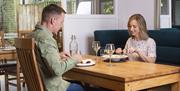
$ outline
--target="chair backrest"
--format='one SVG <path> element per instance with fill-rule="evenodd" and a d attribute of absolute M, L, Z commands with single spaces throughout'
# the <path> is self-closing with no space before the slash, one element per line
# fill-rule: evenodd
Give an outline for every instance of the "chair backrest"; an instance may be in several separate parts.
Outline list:
<path fill-rule="evenodd" d="M 22 31 L 18 31 L 18 37 L 21 38 L 25 38 L 33 31 L 29 30 L 24 30 Z"/>
<path fill-rule="evenodd" d="M 41 76 L 41 75 L 38 63 L 36 59 L 35 47 L 35 43 L 33 38 L 18 38 L 14 40 L 16 41 L 15 42 L 16 50 L 19 62 L 24 76 L 25 80 L 27 84 L 28 91 L 45 91 L 45 88 L 43 80 Z"/>

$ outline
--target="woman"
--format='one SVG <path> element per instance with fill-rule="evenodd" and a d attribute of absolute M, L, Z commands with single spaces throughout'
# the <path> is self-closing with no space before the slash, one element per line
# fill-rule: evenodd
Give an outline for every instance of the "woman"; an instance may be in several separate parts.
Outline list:
<path fill-rule="evenodd" d="M 147 31 L 146 23 L 144 17 L 140 14 L 136 14 L 132 15 L 129 19 L 128 23 L 127 27 L 128 25 L 128 30 L 130 37 L 127 41 L 125 47 L 123 51 L 121 48 L 117 48 L 116 51 L 116 53 L 120 53 L 122 52 L 128 55 L 129 56 L 129 60 L 135 60 L 147 62 L 152 63 L 154 63 L 156 59 L 156 44 L 154 40 L 148 36 Z"/>

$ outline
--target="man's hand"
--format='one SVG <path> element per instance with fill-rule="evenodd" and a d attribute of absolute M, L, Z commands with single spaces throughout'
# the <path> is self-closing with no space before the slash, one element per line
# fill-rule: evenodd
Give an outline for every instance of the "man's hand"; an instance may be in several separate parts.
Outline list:
<path fill-rule="evenodd" d="M 79 54 L 75 54 L 71 57 L 76 60 L 80 63 L 82 60 L 83 59 L 81 55 Z"/>
<path fill-rule="evenodd" d="M 61 52 L 60 55 L 61 59 L 65 60 L 69 58 L 70 56 L 70 54 L 65 52 Z"/>

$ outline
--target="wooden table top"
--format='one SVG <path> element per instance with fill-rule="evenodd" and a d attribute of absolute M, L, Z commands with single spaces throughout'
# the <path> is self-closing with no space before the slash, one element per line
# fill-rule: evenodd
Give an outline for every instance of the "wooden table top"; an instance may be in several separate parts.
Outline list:
<path fill-rule="evenodd" d="M 144 79 L 160 76 L 165 75 L 179 73 L 180 71 L 180 67 L 175 66 L 165 65 L 159 64 L 149 63 L 134 61 L 121 62 L 117 63 L 112 63 L 116 66 L 109 67 L 111 66 L 107 66 L 108 62 L 103 62 L 101 57 L 96 58 L 95 56 L 86 55 L 85 58 L 90 58 L 95 60 L 95 58 L 97 62 L 96 63 L 94 66 L 84 67 L 76 67 L 71 71 L 77 71 L 75 72 L 83 73 L 96 76 L 101 76 L 101 77 L 113 80 L 116 80 L 124 82 L 139 80 Z"/>
<path fill-rule="evenodd" d="M 0 50 L 0 56 L 2 54 L 15 53 L 16 53 L 16 50 Z"/>
<path fill-rule="evenodd" d="M 0 59 L 14 59 L 16 58 L 16 50 L 1 50 L 0 48 Z M 0 60 L 0 61 L 1 61 L 2 60 Z"/>

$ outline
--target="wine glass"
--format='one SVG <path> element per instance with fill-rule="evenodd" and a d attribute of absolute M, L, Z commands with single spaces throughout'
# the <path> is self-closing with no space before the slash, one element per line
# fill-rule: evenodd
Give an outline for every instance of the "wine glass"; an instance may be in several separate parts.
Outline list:
<path fill-rule="evenodd" d="M 100 41 L 93 41 L 92 43 L 92 47 L 96 54 L 97 57 L 98 50 L 100 49 Z"/>
<path fill-rule="evenodd" d="M 106 52 L 109 56 L 109 62 L 108 66 L 113 66 L 111 63 L 112 58 L 111 58 L 114 52 L 115 52 L 115 48 L 114 44 L 106 44 L 105 49 Z"/>

